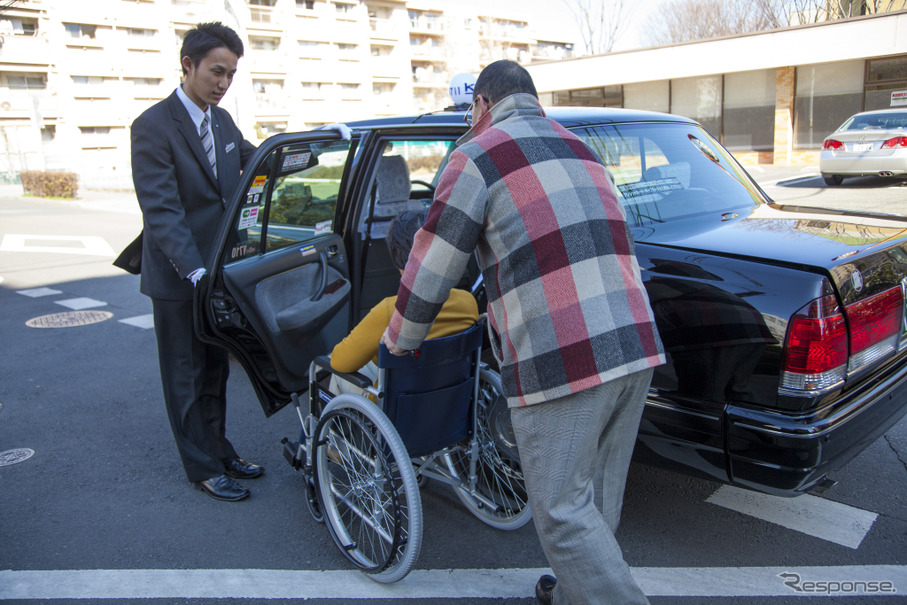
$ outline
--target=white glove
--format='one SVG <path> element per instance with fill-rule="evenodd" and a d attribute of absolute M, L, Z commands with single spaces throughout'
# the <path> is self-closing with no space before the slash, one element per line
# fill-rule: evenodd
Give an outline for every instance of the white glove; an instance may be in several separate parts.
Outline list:
<path fill-rule="evenodd" d="M 343 140 L 350 140 L 352 132 L 349 127 L 342 123 L 332 123 L 319 128 L 319 130 L 332 130 L 336 131 L 340 135 Z"/>
<path fill-rule="evenodd" d="M 187 277 L 191 282 L 195 286 L 202 276 L 206 274 L 206 268 L 198 268 L 189 274 Z"/>

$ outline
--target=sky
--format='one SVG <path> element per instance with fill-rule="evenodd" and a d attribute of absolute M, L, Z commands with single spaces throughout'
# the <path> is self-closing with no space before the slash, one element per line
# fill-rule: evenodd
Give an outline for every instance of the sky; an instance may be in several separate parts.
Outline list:
<path fill-rule="evenodd" d="M 582 36 L 573 16 L 563 0 L 454 0 L 463 4 L 487 7 L 493 2 L 495 12 L 511 13 L 515 16 L 526 16 L 538 34 L 548 35 L 574 42 L 578 48 L 582 48 Z M 657 8 L 664 0 L 627 0 L 628 4 L 633 7 L 629 24 L 625 31 L 616 43 L 614 50 L 626 50 L 640 47 L 639 35 L 649 13 Z"/>

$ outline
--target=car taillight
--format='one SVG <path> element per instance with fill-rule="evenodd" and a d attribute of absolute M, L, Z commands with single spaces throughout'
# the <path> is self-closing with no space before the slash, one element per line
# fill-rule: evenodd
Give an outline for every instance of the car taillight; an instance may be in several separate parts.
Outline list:
<path fill-rule="evenodd" d="M 846 306 L 843 314 L 834 295 L 827 295 L 806 305 L 791 318 L 787 333 L 782 371 L 782 388 L 808 392 L 820 392 L 837 386 L 842 383 L 849 372 L 854 372 L 894 352 L 903 329 L 904 313 L 904 295 L 902 287 L 898 286 Z"/>
<path fill-rule="evenodd" d="M 832 139 L 826 139 L 823 144 L 823 148 L 827 150 L 843 150 L 845 147 L 843 143 L 839 141 Z"/>
<path fill-rule="evenodd" d="M 882 145 L 882 148 L 888 148 L 907 147 L 907 136 L 902 137 L 895 137 L 885 141 Z"/>
<path fill-rule="evenodd" d="M 788 328 L 786 340 L 781 387 L 801 391 L 814 391 L 823 390 L 841 383 L 846 375 L 847 365 L 847 331 L 845 321 L 834 295 L 827 295 L 808 304 L 793 316 Z"/>
<path fill-rule="evenodd" d="M 898 286 L 845 307 L 850 322 L 851 344 L 849 371 L 855 371 L 892 352 L 896 349 L 903 319 L 903 290 Z"/>

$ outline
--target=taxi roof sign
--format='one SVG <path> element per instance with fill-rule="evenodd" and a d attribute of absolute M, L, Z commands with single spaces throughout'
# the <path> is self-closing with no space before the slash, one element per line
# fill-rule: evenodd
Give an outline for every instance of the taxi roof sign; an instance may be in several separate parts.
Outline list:
<path fill-rule="evenodd" d="M 454 106 L 469 106 L 473 101 L 473 92 L 477 77 L 470 73 L 461 73 L 454 76 L 451 80 L 449 87 L 449 94 L 453 102 Z"/>

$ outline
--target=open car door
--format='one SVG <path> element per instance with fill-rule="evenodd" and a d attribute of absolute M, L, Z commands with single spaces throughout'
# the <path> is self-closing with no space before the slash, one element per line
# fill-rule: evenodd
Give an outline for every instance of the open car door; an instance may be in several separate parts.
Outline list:
<path fill-rule="evenodd" d="M 308 365 L 315 356 L 327 353 L 350 331 L 350 289 L 348 260 L 341 236 L 335 232 L 335 217 L 345 191 L 345 181 L 358 139 L 343 141 L 330 131 L 281 135 L 267 139 L 249 161 L 238 188 L 228 204 L 208 266 L 208 273 L 196 287 L 196 329 L 201 339 L 226 347 L 245 368 L 268 417 L 290 402 L 292 394 L 308 389 Z"/>

